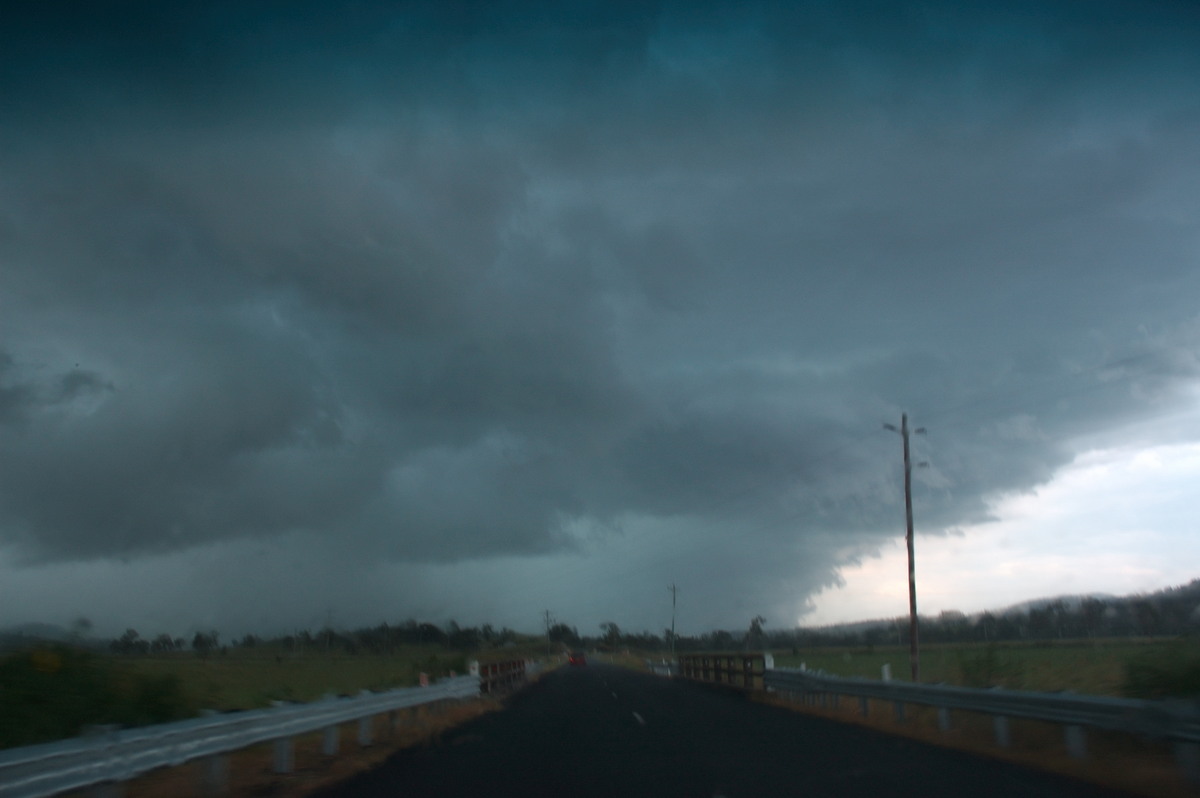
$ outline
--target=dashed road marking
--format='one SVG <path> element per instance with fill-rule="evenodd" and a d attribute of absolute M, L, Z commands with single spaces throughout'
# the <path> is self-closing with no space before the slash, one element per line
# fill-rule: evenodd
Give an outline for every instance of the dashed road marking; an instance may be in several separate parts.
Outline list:
<path fill-rule="evenodd" d="M 612 696 L 615 700 L 616 699 L 618 698 L 617 694 L 614 692 L 613 691 Z"/>
<path fill-rule="evenodd" d="M 646 723 L 640 714 L 634 711 L 632 714 L 639 724 L 644 726 Z"/>

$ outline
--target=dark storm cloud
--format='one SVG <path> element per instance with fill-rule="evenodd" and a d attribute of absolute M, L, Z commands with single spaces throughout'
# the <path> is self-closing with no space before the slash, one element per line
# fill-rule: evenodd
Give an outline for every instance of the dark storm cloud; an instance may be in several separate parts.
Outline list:
<path fill-rule="evenodd" d="M 1195 374 L 1196 198 L 1200 23 L 1189 5 L 932 5 L 694 4 L 199 4 L 33 5 L 0 36 L 0 79 L 7 122 L 0 127 L 0 286 L 6 306 L 0 330 L 0 537 L 33 558 L 66 559 L 183 550 L 214 540 L 301 532 L 328 536 L 372 557 L 443 562 L 580 547 L 582 528 L 617 537 L 629 517 L 720 523 L 766 543 L 794 540 L 813 590 L 896 525 L 899 442 L 880 428 L 906 410 L 931 432 L 918 446 L 926 523 L 938 530 L 986 518 L 989 497 L 1036 486 L 1073 457 L 1071 439 L 1163 409 Z"/>
<path fill-rule="evenodd" d="M 33 393 L 30 386 L 15 382 L 11 376 L 14 365 L 14 359 L 6 352 L 0 351 L 0 422 L 9 423 L 14 423 L 33 399 Z"/>

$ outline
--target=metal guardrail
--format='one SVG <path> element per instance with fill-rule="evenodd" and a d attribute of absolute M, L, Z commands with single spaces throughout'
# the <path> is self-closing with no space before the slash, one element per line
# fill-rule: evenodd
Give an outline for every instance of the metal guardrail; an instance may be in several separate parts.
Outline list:
<path fill-rule="evenodd" d="M 1073 758 L 1086 758 L 1085 728 L 1108 730 L 1168 741 L 1174 743 L 1176 756 L 1187 777 L 1200 782 L 1200 706 L 1193 702 L 1167 702 L 1060 693 L 1046 693 L 906 683 L 831 676 L 807 670 L 782 668 L 767 670 L 763 680 L 766 689 L 800 695 L 807 703 L 819 698 L 823 705 L 827 697 L 848 696 L 858 697 L 862 716 L 868 713 L 870 699 L 894 702 L 896 718 L 903 719 L 906 703 L 937 707 L 939 727 L 949 729 L 949 710 L 964 710 L 992 716 L 996 743 L 1004 748 L 1010 745 L 1008 718 L 1021 718 L 1059 724 L 1064 727 L 1067 751 Z"/>
<path fill-rule="evenodd" d="M 469 675 L 446 679 L 427 687 L 404 688 L 376 694 L 365 693 L 357 697 L 319 700 L 311 703 L 196 718 L 173 723 L 115 731 L 50 743 L 0 751 L 0 798 L 39 798 L 86 787 L 126 781 L 156 768 L 209 759 L 218 787 L 224 768 L 222 755 L 257 744 L 276 741 L 275 770 L 281 773 L 291 769 L 292 737 L 325 729 L 325 753 L 337 752 L 337 726 L 359 720 L 359 743 L 370 743 L 370 718 L 398 710 L 445 700 L 479 697 L 481 676 Z M 516 686 L 516 677 L 507 677 L 503 686 Z M 524 662 L 519 670 L 524 679 Z"/>
<path fill-rule="evenodd" d="M 964 710 L 1004 717 L 1032 719 L 1070 726 L 1088 727 L 1131 733 L 1183 742 L 1200 742 L 1200 716 L 1194 706 L 1187 709 L 1164 702 L 1062 693 L 1047 693 L 920 684 L 829 676 L 804 670 L 783 668 L 767 671 L 764 682 L 768 689 L 800 693 L 856 696 L 890 701 L 902 704 L 917 704 L 953 710 Z"/>

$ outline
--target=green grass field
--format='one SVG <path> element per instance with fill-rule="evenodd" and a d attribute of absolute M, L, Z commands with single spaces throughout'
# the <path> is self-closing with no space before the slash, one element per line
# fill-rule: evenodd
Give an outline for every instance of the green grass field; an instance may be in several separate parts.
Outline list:
<path fill-rule="evenodd" d="M 270 706 L 273 701 L 311 701 L 326 695 L 356 694 L 362 690 L 379 690 L 416 685 L 422 671 L 436 679 L 454 672 L 461 674 L 467 671 L 469 657 L 436 647 L 415 646 L 390 655 L 274 652 L 269 650 L 238 650 L 201 659 L 193 654 L 179 654 L 122 658 L 136 673 L 153 676 L 174 675 L 181 679 L 188 698 L 197 707 L 222 711 Z"/>
<path fill-rule="evenodd" d="M 1009 689 L 1040 691 L 1071 691 L 1083 694 L 1106 695 L 1126 695 L 1130 668 L 1149 663 L 1180 664 L 1185 668 L 1194 647 L 1175 640 L 1148 640 L 1112 639 L 1063 641 L 1052 643 L 951 644 L 923 646 L 920 653 L 921 681 L 973 687 L 997 686 Z M 893 680 L 910 680 L 909 650 L 907 646 L 799 649 L 794 655 L 790 650 L 774 652 L 776 667 L 805 667 L 824 671 L 832 675 L 880 679 L 882 665 L 890 663 Z"/>
<path fill-rule="evenodd" d="M 447 650 L 439 646 L 411 646 L 388 655 L 331 653 L 319 651 L 293 652 L 265 646 L 216 652 L 202 658 L 193 653 L 146 655 L 110 655 L 50 643 L 0 657 L 0 749 L 75 736 L 94 725 L 138 726 L 190 717 L 203 710 L 230 711 L 266 707 L 277 701 L 309 702 L 327 695 L 354 695 L 363 690 L 380 690 L 417 685 L 422 672 L 434 679 L 467 672 L 470 659 L 490 661 L 531 657 L 532 652 L 521 647 L 469 654 Z"/>

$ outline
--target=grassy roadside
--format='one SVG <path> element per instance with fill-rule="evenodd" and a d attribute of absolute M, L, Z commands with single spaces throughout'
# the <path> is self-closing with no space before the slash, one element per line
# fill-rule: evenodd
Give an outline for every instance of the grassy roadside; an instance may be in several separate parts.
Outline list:
<path fill-rule="evenodd" d="M 273 701 L 312 701 L 327 695 L 353 695 L 365 690 L 377 691 L 417 685 L 422 672 L 434 679 L 467 671 L 469 656 L 430 646 L 410 648 L 392 655 L 288 654 L 265 652 L 241 652 L 202 658 L 187 654 L 126 658 L 122 661 L 135 673 L 150 677 L 172 676 L 181 679 L 191 702 L 201 708 L 222 711 L 242 710 L 270 706 Z"/>
<path fill-rule="evenodd" d="M 1105 639 L 1099 640 L 1068 640 L 1051 643 L 950 644 L 921 646 L 921 681 L 972 687 L 1000 686 L 1009 689 L 1049 692 L 1068 690 L 1081 694 L 1118 696 L 1128 694 L 1130 672 L 1152 663 L 1161 663 L 1164 670 L 1172 663 L 1188 661 L 1186 652 L 1195 644 L 1172 639 Z M 890 664 L 893 679 L 909 680 L 909 651 L 906 646 L 871 647 L 853 647 L 779 651 L 774 654 L 776 667 L 805 667 L 834 675 L 879 679 L 883 664 Z"/>
<path fill-rule="evenodd" d="M 471 659 L 486 661 L 525 658 L 526 652 L 511 650 L 462 653 L 435 646 L 415 646 L 387 655 L 273 651 L 269 649 L 232 650 L 203 658 L 187 653 L 138 656 L 117 656 L 60 645 L 45 645 L 0 656 L 0 748 L 28 745 L 76 736 L 90 726 L 112 724 L 124 727 L 161 723 L 194 716 L 202 710 L 229 711 L 263 708 L 280 701 L 308 702 L 329 695 L 354 695 L 364 690 L 378 691 L 417 685 L 422 672 L 434 680 L 466 672 Z"/>

